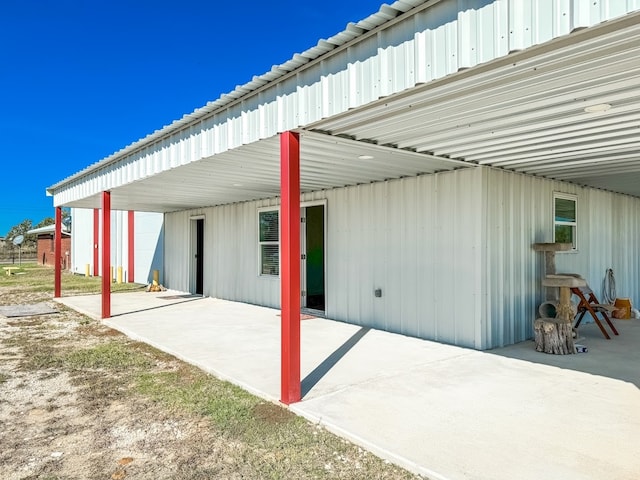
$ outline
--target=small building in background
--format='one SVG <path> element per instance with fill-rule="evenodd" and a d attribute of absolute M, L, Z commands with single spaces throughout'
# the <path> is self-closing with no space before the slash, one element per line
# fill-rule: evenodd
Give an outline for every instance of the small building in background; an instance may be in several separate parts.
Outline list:
<path fill-rule="evenodd" d="M 147 212 L 135 212 L 130 222 L 126 211 L 113 211 L 111 215 L 111 254 L 112 264 L 115 268 L 122 267 L 124 282 L 132 281 L 143 284 L 151 283 L 154 269 L 163 272 L 164 252 L 164 217 L 163 213 Z M 102 249 L 96 237 L 100 237 L 102 225 L 94 219 L 94 209 L 74 208 L 70 210 L 74 228 L 74 234 L 71 243 L 71 265 L 68 269 L 77 274 L 85 274 L 87 267 L 91 275 L 98 276 L 102 275 L 102 267 L 99 260 Z M 130 253 L 129 233 L 133 229 L 132 238 L 135 245 L 135 256 L 133 263 L 129 262 Z M 63 246 L 63 255 L 66 250 Z"/>
<path fill-rule="evenodd" d="M 55 241 L 54 237 L 55 229 L 55 225 L 50 225 L 34 229 L 27 231 L 27 234 L 33 234 L 37 236 L 37 263 L 44 265 L 54 266 L 54 257 Z M 62 224 L 62 265 L 63 269 L 71 269 L 71 233 Z"/>

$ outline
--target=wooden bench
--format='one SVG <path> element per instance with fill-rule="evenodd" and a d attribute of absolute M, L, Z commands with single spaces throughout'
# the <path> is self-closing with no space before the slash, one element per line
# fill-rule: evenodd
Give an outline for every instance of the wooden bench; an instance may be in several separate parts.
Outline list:
<path fill-rule="evenodd" d="M 12 267 L 3 267 L 3 268 L 5 271 L 7 276 L 8 276 L 12 275 L 14 270 L 19 270 L 20 268 L 21 267 L 16 267 L 10 266 Z"/>

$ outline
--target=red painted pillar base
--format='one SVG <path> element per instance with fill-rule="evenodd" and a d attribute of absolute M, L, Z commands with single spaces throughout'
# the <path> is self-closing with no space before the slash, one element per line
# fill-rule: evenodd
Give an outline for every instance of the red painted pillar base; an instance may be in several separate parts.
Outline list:
<path fill-rule="evenodd" d="M 62 228 L 62 214 L 61 207 L 55 207 L 55 222 L 54 245 L 54 298 L 61 298 L 61 286 L 62 254 L 61 250 Z"/>
<path fill-rule="evenodd" d="M 300 159 L 299 134 L 292 132 L 285 132 L 280 135 L 281 149 L 281 204 L 280 217 L 281 237 L 280 241 L 281 249 L 281 375 L 281 403 L 290 404 L 301 400 L 300 355 Z"/>
<path fill-rule="evenodd" d="M 109 190 L 102 192 L 102 319 L 111 317 L 111 306 L 110 297 L 111 279 L 110 244 L 110 239 L 111 199 Z"/>

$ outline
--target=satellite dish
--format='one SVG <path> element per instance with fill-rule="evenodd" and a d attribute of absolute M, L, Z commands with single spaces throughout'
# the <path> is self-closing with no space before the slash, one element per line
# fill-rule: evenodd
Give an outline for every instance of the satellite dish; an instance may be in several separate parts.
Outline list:
<path fill-rule="evenodd" d="M 23 243 L 24 239 L 24 236 L 22 235 L 18 235 L 13 238 L 12 243 L 17 246 L 18 246 Z"/>

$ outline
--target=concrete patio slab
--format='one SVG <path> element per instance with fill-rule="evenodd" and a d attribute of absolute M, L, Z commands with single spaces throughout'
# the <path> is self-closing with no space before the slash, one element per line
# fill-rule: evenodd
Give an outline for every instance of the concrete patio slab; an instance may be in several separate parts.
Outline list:
<path fill-rule="evenodd" d="M 581 342 L 589 346 L 589 353 L 564 356 L 547 355 L 533 351 L 533 341 L 485 353 L 323 319 L 302 320 L 302 402 L 290 406 L 291 410 L 413 471 L 435 479 L 489 479 L 493 480 L 590 479 L 630 480 L 639 478 L 640 456 L 640 320 L 616 321 L 622 335 L 606 341 L 594 325 L 581 326 Z M 280 319 L 278 310 L 209 298 L 162 299 L 176 292 L 148 293 L 112 294 L 112 318 L 104 322 L 131 337 L 153 345 L 271 401 L 279 400 Z M 100 296 L 65 297 L 59 301 L 96 319 L 100 315 Z"/>

